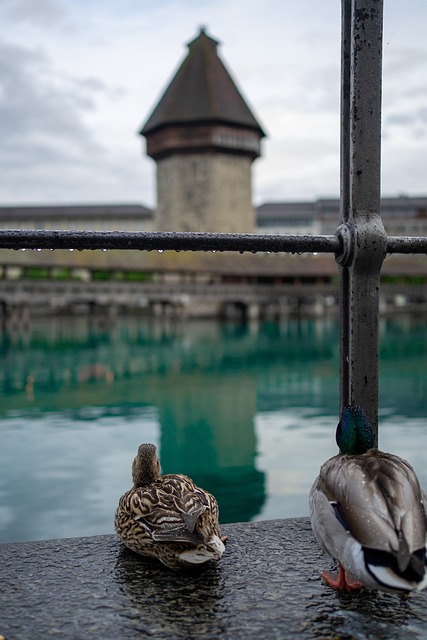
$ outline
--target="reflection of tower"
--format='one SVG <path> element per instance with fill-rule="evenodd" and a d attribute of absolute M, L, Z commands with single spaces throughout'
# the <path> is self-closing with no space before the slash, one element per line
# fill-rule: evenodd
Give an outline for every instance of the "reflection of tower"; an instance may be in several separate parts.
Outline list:
<path fill-rule="evenodd" d="M 217 54 L 217 41 L 211 38 L 201 28 L 200 35 L 188 44 L 189 52 L 140 133 L 147 138 L 147 152 L 157 163 L 157 229 L 167 231 L 247 232 L 255 231 L 255 219 L 251 195 L 251 167 L 253 160 L 260 155 L 260 139 L 265 135 Z"/>
<path fill-rule="evenodd" d="M 254 428 L 254 418 L 256 410 L 256 387 L 254 379 L 241 374 L 235 377 L 222 375 L 217 372 L 200 376 L 179 374 L 174 385 L 168 385 L 169 393 L 158 408 L 161 425 L 160 453 L 163 472 L 180 472 L 192 476 L 196 483 L 213 492 L 219 501 L 221 522 L 248 521 L 261 511 L 265 498 L 264 473 L 255 469 L 256 439 Z"/>

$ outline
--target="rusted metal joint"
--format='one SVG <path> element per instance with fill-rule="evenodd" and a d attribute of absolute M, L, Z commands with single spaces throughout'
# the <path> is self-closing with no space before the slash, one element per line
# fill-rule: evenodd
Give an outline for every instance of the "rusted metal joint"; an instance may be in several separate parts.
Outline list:
<path fill-rule="evenodd" d="M 354 257 L 352 267 L 357 267 L 359 272 L 365 271 L 374 276 L 380 272 L 382 264 L 387 252 L 387 235 L 380 216 L 371 214 L 368 216 L 358 214 L 358 222 L 350 225 L 353 229 L 354 239 Z"/>
<path fill-rule="evenodd" d="M 374 216 L 363 222 L 347 222 L 340 225 L 336 231 L 336 235 L 340 244 L 340 250 L 335 255 L 336 262 L 342 267 L 349 269 L 355 265 L 356 260 L 368 269 L 380 269 L 387 252 L 387 236 L 380 216 Z"/>
<path fill-rule="evenodd" d="M 340 245 L 339 251 L 335 255 L 336 262 L 342 267 L 348 268 L 353 264 L 356 253 L 355 249 L 356 243 L 355 231 L 354 226 L 347 223 L 342 223 L 337 229 L 335 233 L 339 241 Z"/>

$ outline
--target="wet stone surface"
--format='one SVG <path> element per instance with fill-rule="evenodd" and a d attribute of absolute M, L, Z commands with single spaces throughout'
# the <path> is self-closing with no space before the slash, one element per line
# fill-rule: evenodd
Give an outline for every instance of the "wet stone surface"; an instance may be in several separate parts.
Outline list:
<path fill-rule="evenodd" d="M 407 596 L 362 591 L 352 596 L 337 593 L 321 582 L 320 571 L 333 568 L 333 562 L 321 552 L 313 537 L 308 518 L 225 525 L 222 531 L 230 537 L 223 560 L 195 573 L 174 573 L 153 560 L 142 558 L 125 549 L 114 535 L 0 545 L 1 578 L 0 583 L 0 634 L 9 640 L 34 640 L 43 638 L 80 639 L 146 638 L 165 639 L 270 639 L 398 640 L 427 638 L 427 591 Z"/>

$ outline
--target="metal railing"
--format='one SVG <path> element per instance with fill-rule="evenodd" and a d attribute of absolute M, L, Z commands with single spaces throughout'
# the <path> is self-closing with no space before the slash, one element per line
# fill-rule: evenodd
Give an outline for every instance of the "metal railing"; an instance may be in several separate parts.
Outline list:
<path fill-rule="evenodd" d="M 8 230 L 0 231 L 0 247 L 9 249 L 144 250 L 267 252 L 313 252 L 334 254 L 340 271 L 340 323 L 341 329 L 340 352 L 340 407 L 353 402 L 363 406 L 376 434 L 378 430 L 378 323 L 380 274 L 383 261 L 387 253 L 427 253 L 427 237 L 387 237 L 380 214 L 380 176 L 383 0 L 342 0 L 341 91 L 341 219 L 336 234 L 328 236 L 190 233 L 147 233 L 68 231 L 26 231 Z"/>

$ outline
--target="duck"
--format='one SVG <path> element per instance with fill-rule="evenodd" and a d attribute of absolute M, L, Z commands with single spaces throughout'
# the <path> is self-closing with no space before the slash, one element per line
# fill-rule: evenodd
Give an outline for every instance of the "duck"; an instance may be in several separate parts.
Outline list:
<path fill-rule="evenodd" d="M 133 487 L 121 496 L 115 515 L 115 529 L 125 546 L 136 553 L 158 559 L 166 567 L 175 570 L 200 566 L 212 560 L 219 560 L 224 553 L 227 536 L 221 536 L 219 522 L 219 508 L 216 498 L 208 492 L 195 485 L 192 479 L 182 474 L 162 474 L 156 446 L 150 443 L 145 443 L 140 445 L 132 464 L 132 475 Z"/>
<path fill-rule="evenodd" d="M 382 452 L 374 446 L 374 435 L 363 408 L 350 404 L 343 409 L 336 431 L 336 441 L 340 452 L 322 465 L 318 476 L 311 487 L 309 498 L 311 525 L 315 537 L 324 551 L 338 562 L 339 572 L 335 574 L 324 571 L 321 576 L 330 587 L 352 593 L 362 587 L 389 592 L 406 592 L 419 591 L 427 587 L 426 552 L 426 522 L 427 500 L 413 469 L 407 461 L 394 454 Z"/>

